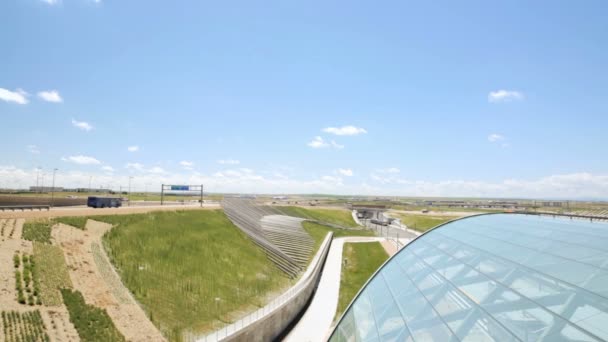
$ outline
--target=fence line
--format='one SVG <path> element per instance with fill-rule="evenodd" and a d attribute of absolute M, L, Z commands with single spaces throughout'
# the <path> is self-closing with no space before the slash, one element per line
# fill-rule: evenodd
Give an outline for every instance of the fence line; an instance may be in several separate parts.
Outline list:
<path fill-rule="evenodd" d="M 326 236 L 318 251 L 305 272 L 295 285 L 263 307 L 225 327 L 203 337 L 188 336 L 185 339 L 189 341 L 194 341 L 203 342 L 224 340 L 239 332 L 253 324 L 269 316 L 279 308 L 285 304 L 296 298 L 305 290 L 310 286 L 317 286 L 312 282 L 316 281 L 318 272 L 317 272 L 322 265 L 329 248 L 333 234 L 330 231 Z"/>

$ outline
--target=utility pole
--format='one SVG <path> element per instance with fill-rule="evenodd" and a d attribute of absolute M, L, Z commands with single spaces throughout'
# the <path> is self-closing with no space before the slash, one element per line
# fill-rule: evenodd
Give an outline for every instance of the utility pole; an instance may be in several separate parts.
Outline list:
<path fill-rule="evenodd" d="M 54 167 L 53 174 L 52 186 L 51 190 L 52 192 L 51 207 L 54 207 L 54 200 L 55 182 L 55 177 L 56 171 L 59 169 L 55 168 Z"/>
<path fill-rule="evenodd" d="M 133 177 L 134 176 L 129 176 L 129 182 L 128 199 L 128 206 L 130 206 L 131 200 L 131 181 Z"/>

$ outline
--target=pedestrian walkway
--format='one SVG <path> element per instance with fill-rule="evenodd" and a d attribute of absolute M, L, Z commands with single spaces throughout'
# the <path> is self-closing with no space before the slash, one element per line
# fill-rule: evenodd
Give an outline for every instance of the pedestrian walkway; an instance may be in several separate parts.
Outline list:
<path fill-rule="evenodd" d="M 314 342 L 326 340 L 329 334 L 337 308 L 338 303 L 343 246 L 345 242 L 365 242 L 384 241 L 384 238 L 374 237 L 346 237 L 334 239 L 327 257 L 321 278 L 316 292 L 311 303 L 300 320 L 286 338 L 286 341 L 303 342 L 314 341 Z"/>

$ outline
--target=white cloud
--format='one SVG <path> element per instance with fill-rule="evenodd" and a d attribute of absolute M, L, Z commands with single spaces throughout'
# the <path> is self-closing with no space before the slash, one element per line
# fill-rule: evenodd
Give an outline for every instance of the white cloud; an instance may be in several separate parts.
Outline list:
<path fill-rule="evenodd" d="M 113 167 L 109 166 L 103 166 L 101 169 L 106 172 L 111 173 L 115 171 Z"/>
<path fill-rule="evenodd" d="M 343 169 L 341 168 L 337 170 L 338 173 L 344 176 L 350 177 L 353 176 L 353 172 L 352 169 Z"/>
<path fill-rule="evenodd" d="M 343 136 L 350 135 L 356 135 L 368 133 L 365 129 L 357 127 L 350 125 L 347 126 L 337 127 L 328 127 L 323 129 L 323 132 L 329 133 L 331 134 Z"/>
<path fill-rule="evenodd" d="M 337 143 L 333 140 L 331 142 L 331 146 L 336 149 L 342 149 L 346 146 L 342 145 L 341 145 Z"/>
<path fill-rule="evenodd" d="M 2 100 L 6 102 L 13 102 L 19 104 L 27 104 L 28 102 L 28 98 L 27 100 L 28 93 L 27 93 L 21 89 L 17 89 L 14 92 L 7 89 L 1 88 L 0 89 L 0 100 Z"/>
<path fill-rule="evenodd" d="M 193 162 L 189 161 L 181 161 L 179 164 L 186 167 L 191 167 L 195 164 Z"/>
<path fill-rule="evenodd" d="M 331 147 L 335 149 L 343 149 L 345 145 L 341 145 L 334 141 L 333 140 L 329 142 L 325 141 L 321 136 L 315 136 L 307 145 L 312 148 L 318 149 Z"/>
<path fill-rule="evenodd" d="M 39 154 L 40 152 L 39 148 L 37 147 L 39 146 L 33 145 L 28 145 L 27 148 L 28 151 L 33 154 Z"/>
<path fill-rule="evenodd" d="M 145 168 L 144 167 L 142 164 L 138 163 L 128 163 L 124 166 L 128 169 L 134 170 L 141 171 Z"/>
<path fill-rule="evenodd" d="M 376 171 L 380 173 L 382 173 L 395 174 L 400 173 L 400 169 L 395 167 L 389 167 L 391 168 L 381 169 L 377 169 Z"/>
<path fill-rule="evenodd" d="M 495 134 L 490 134 L 488 137 L 488 141 L 493 143 L 496 142 L 504 141 L 505 139 L 505 137 L 499 134 L 493 133 Z"/>
<path fill-rule="evenodd" d="M 55 5 L 59 3 L 59 0 L 40 0 L 43 2 L 50 5 Z"/>
<path fill-rule="evenodd" d="M 148 170 L 149 173 L 160 174 L 166 173 L 166 172 L 163 168 L 156 166 Z"/>
<path fill-rule="evenodd" d="M 93 128 L 94 127 L 90 124 L 86 122 L 77 121 L 73 119 L 71 121 L 73 126 L 85 131 L 91 131 Z"/>
<path fill-rule="evenodd" d="M 75 155 L 77 156 L 62 157 L 61 160 L 68 162 L 70 162 L 81 165 L 96 165 L 101 164 L 101 162 L 95 158 L 93 157 L 81 155 Z"/>
<path fill-rule="evenodd" d="M 135 145 L 131 146 L 130 146 L 126 149 L 130 152 L 135 152 L 139 151 L 139 146 Z"/>
<path fill-rule="evenodd" d="M 330 146 L 329 144 L 325 142 L 323 138 L 319 136 L 315 136 L 312 141 L 310 141 L 307 145 L 313 148 L 325 148 Z"/>
<path fill-rule="evenodd" d="M 581 199 L 585 198 L 608 199 L 608 174 L 575 173 L 549 176 L 532 180 L 510 179 L 494 182 L 455 180 L 447 180 L 434 182 L 396 178 L 386 185 L 371 179 L 367 182 L 345 185 L 340 177 L 326 176 L 314 179 L 287 179 L 271 176 L 266 177 L 258 174 L 234 170 L 229 177 L 220 172 L 210 175 L 188 172 L 155 174 L 157 173 L 143 173 L 132 179 L 134 191 L 144 190 L 147 183 L 148 188 L 159 188 L 161 184 L 205 184 L 205 188 L 215 192 L 250 193 L 319 193 L 406 196 L 412 196 L 520 198 L 560 198 Z M 59 180 L 59 186 L 70 187 L 88 187 L 90 176 L 94 176 L 95 181 L 117 190 L 129 182 L 129 175 L 106 174 L 101 170 L 96 173 L 64 170 Z M 0 187 L 14 187 L 18 185 L 25 187 L 34 183 L 36 178 L 36 169 L 21 169 L 14 166 L 0 166 Z"/>
<path fill-rule="evenodd" d="M 37 94 L 41 99 L 48 102 L 59 103 L 63 102 L 63 100 L 60 95 L 58 91 L 54 90 L 50 90 L 48 91 L 42 91 Z"/>
<path fill-rule="evenodd" d="M 488 94 L 488 101 L 492 103 L 503 102 L 508 102 L 520 100 L 524 100 L 524 96 L 522 92 L 511 90 L 496 90 L 498 91 L 493 91 Z"/>
<path fill-rule="evenodd" d="M 227 159 L 223 160 L 218 160 L 217 162 L 218 164 L 227 165 L 236 165 L 240 164 L 240 161 L 238 160 L 230 159 Z"/>
<path fill-rule="evenodd" d="M 179 164 L 186 170 L 193 170 L 194 162 L 188 161 L 181 161 Z"/>

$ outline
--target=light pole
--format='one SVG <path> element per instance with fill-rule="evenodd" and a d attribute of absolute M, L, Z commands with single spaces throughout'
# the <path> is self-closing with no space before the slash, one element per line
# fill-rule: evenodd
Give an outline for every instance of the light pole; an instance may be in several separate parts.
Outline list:
<path fill-rule="evenodd" d="M 134 176 L 129 176 L 129 182 L 128 199 L 128 206 L 130 206 L 131 200 L 131 181 L 133 177 Z"/>
<path fill-rule="evenodd" d="M 41 167 L 39 165 L 36 169 L 37 172 L 36 177 L 36 185 L 38 192 L 40 192 L 39 183 L 39 179 Z"/>
<path fill-rule="evenodd" d="M 53 170 L 53 176 L 51 192 L 52 191 L 51 207 L 54 207 L 54 199 L 55 183 L 55 179 L 56 171 L 59 169 L 55 168 Z"/>

